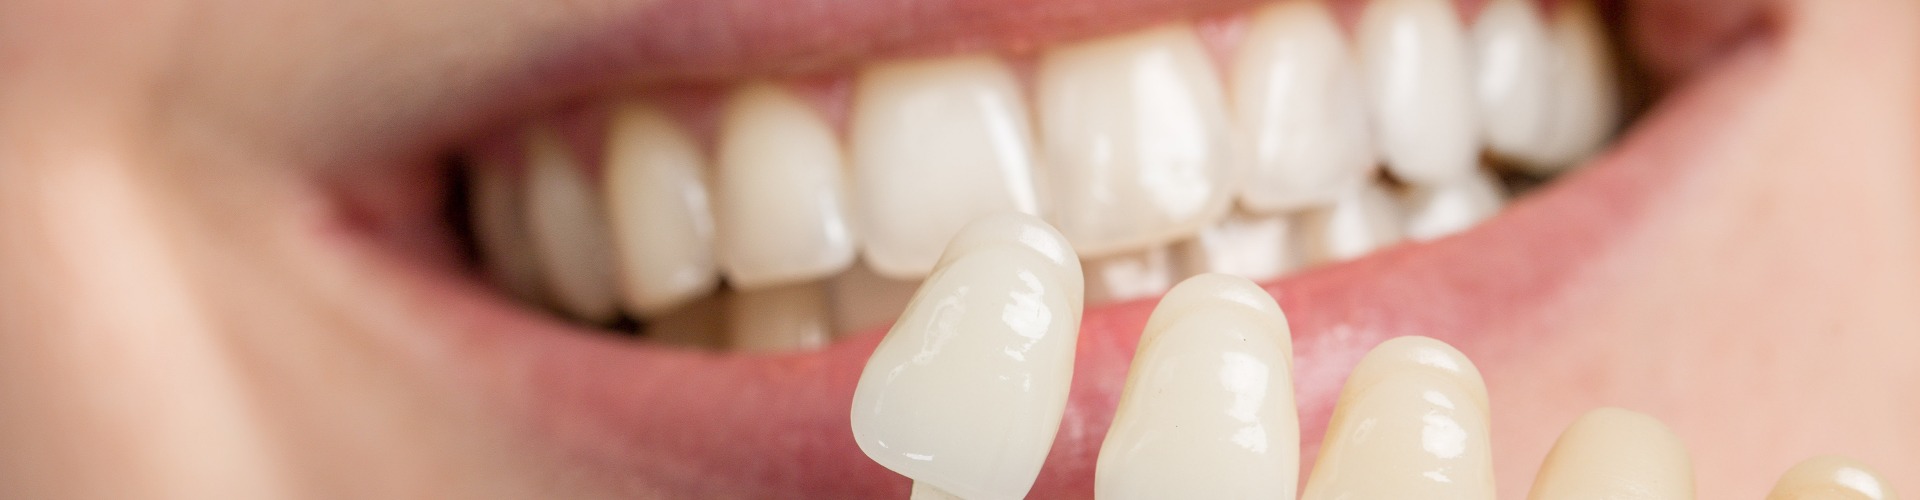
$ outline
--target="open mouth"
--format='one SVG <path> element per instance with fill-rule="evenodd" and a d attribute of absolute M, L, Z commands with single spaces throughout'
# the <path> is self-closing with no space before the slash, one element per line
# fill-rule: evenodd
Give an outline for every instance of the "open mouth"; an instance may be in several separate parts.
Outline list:
<path fill-rule="evenodd" d="M 462 365 L 459 385 L 555 447 L 576 472 L 650 496 L 695 498 L 902 497 L 910 484 L 863 457 L 850 435 L 847 412 L 862 364 L 954 231 L 973 217 L 1002 209 L 1034 213 L 1060 228 L 1084 259 L 1087 301 L 1070 403 L 1035 498 L 1089 497 L 1095 458 L 1141 329 L 1156 298 L 1186 275 L 1216 271 L 1256 279 L 1279 300 L 1293 323 L 1305 451 L 1310 454 L 1346 373 L 1369 347 L 1389 337 L 1417 334 L 1443 339 L 1494 364 L 1542 323 L 1659 204 L 1663 192 L 1737 114 L 1766 63 L 1768 7 L 1758 2 L 1580 2 L 1395 0 L 1242 2 L 1126 0 L 914 4 L 668 1 L 637 4 L 558 36 L 523 72 L 498 76 L 501 99 L 462 116 L 483 118 L 436 151 L 448 160 L 388 173 L 408 202 L 365 203 L 376 195 L 342 196 L 342 221 L 402 288 L 422 298 L 419 312 Z M 440 228 L 445 242 L 366 229 L 366 219 L 407 220 Z"/>

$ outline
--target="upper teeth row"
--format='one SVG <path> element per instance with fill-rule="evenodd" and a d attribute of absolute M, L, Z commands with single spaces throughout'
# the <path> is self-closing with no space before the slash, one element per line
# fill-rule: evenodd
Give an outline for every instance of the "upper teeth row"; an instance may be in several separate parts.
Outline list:
<path fill-rule="evenodd" d="M 1055 47 L 1041 52 L 1029 86 L 1003 57 L 975 55 L 874 63 L 858 71 L 845 141 L 820 111 L 786 87 L 766 82 L 743 83 L 728 95 L 711 159 L 682 124 L 643 97 L 615 104 L 600 168 L 589 168 L 550 125 L 535 124 L 524 134 L 525 158 L 485 160 L 528 165 L 524 182 L 500 164 L 476 168 L 476 223 L 494 275 L 519 291 L 542 289 L 565 311 L 599 321 L 625 311 L 655 315 L 711 292 L 722 274 L 737 289 L 767 288 L 816 280 L 848 269 L 858 254 L 871 270 L 890 278 L 921 279 L 959 225 L 983 213 L 1006 209 L 1044 216 L 1088 257 L 1109 256 L 1189 239 L 1228 215 L 1236 198 L 1245 212 L 1273 214 L 1332 206 L 1370 184 L 1378 165 L 1416 187 L 1486 184 L 1478 168 L 1482 149 L 1544 172 L 1569 165 L 1595 150 L 1613 129 L 1619 107 L 1605 46 L 1594 12 L 1585 2 L 1563 2 L 1549 21 L 1527 0 L 1493 0 L 1468 32 L 1450 0 L 1373 0 L 1350 41 L 1321 1 L 1287 0 L 1253 12 L 1243 40 L 1219 69 L 1192 25 L 1169 25 Z"/>

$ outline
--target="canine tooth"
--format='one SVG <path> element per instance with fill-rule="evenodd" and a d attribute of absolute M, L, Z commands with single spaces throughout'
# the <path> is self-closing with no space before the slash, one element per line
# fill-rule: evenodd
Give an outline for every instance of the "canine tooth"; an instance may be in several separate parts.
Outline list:
<path fill-rule="evenodd" d="M 1448 345 L 1425 337 L 1399 337 L 1381 344 L 1360 361 L 1348 378 L 1327 429 L 1321 452 L 1301 498 L 1309 500 L 1380 498 L 1460 499 L 1492 499 L 1494 494 L 1487 396 L 1481 377 L 1468 359 Z"/>
<path fill-rule="evenodd" d="M 921 484 L 917 489 L 937 490 L 972 500 L 1021 498 L 1030 490 L 1058 430 L 1071 380 L 1081 304 L 1081 277 L 1076 256 L 1061 235 L 1029 215 L 1007 213 L 990 216 L 968 224 L 957 234 L 898 322 L 891 328 L 868 361 L 853 396 L 851 427 L 859 447 L 874 461 Z"/>
<path fill-rule="evenodd" d="M 543 297 L 539 263 L 531 242 L 522 193 L 503 162 L 481 160 L 475 168 L 470 169 L 472 182 L 470 190 L 474 231 L 489 278 L 515 297 L 527 302 L 541 302 Z"/>
<path fill-rule="evenodd" d="M 1009 65 L 992 56 L 972 56 L 877 64 L 862 71 L 856 92 L 850 134 L 855 190 L 860 205 L 862 248 L 866 263 L 882 275 L 903 279 L 924 277 L 931 269 L 946 241 L 964 224 L 983 214 L 1009 210 L 1038 214 L 1034 144 L 1025 102 Z"/>
<path fill-rule="evenodd" d="M 741 290 L 814 280 L 845 269 L 854 259 L 856 240 L 847 216 L 843 157 L 830 126 L 819 114 L 791 92 L 773 84 L 762 82 L 745 85 L 734 92 L 721 117 L 714 189 L 720 261 L 731 285 Z"/>
<path fill-rule="evenodd" d="M 1551 100 L 1552 46 L 1544 21 L 1532 0 L 1493 0 L 1484 7 L 1471 29 L 1475 58 L 1475 92 L 1488 148 L 1503 155 L 1525 154 L 1538 148 L 1547 140 Z"/>
<path fill-rule="evenodd" d="M 1768 495 L 1766 500 L 1897 500 L 1898 496 L 1890 483 L 1879 474 L 1864 465 L 1845 458 L 1826 456 L 1806 460 L 1794 466 L 1782 476 Z"/>
<path fill-rule="evenodd" d="M 1376 183 L 1367 183 L 1359 188 L 1348 192 L 1332 206 L 1307 212 L 1298 219 L 1300 248 L 1303 258 L 1310 265 L 1353 259 L 1402 240 L 1404 236 L 1400 211 L 1396 200 Z"/>
<path fill-rule="evenodd" d="M 1560 500 L 1602 498 L 1649 500 L 1691 500 L 1694 496 L 1694 481 L 1691 463 L 1684 445 L 1665 425 L 1653 417 L 1617 408 L 1603 408 L 1586 413 L 1562 433 L 1544 462 L 1528 496 L 1529 500 Z"/>
<path fill-rule="evenodd" d="M 1476 167 L 1480 146 L 1479 130 L 1466 37 L 1452 0 L 1374 0 L 1366 6 L 1358 27 L 1357 41 L 1372 106 L 1375 138 L 1389 170 L 1402 180 L 1414 183 L 1435 182 L 1467 174 Z"/>
<path fill-rule="evenodd" d="M 1043 54 L 1039 66 L 1037 97 L 1052 219 L 1081 253 L 1096 256 L 1172 242 L 1193 233 L 1225 212 L 1233 192 L 1227 122 L 1222 87 L 1196 34 L 1187 26 L 1168 26 L 1060 47 Z"/>
<path fill-rule="evenodd" d="M 592 186 L 581 165 L 555 130 L 542 124 L 529 130 L 526 144 L 528 157 L 527 206 L 531 240 L 547 280 L 546 287 L 562 310 L 580 319 L 600 323 L 611 322 L 618 314 L 618 285 L 614 278 L 615 262 L 604 205 L 597 190 Z"/>
<path fill-rule="evenodd" d="M 751 352 L 779 352 L 813 350 L 827 345 L 831 339 L 832 326 L 824 286 L 816 282 L 739 291 L 730 296 L 727 315 L 729 346 L 734 349 Z"/>
<path fill-rule="evenodd" d="M 666 311 L 713 291 L 719 278 L 712 255 L 713 225 L 703 167 L 705 161 L 691 137 L 659 109 L 640 101 L 626 101 L 616 107 L 608 132 L 605 187 L 612 230 L 618 252 L 625 302 L 631 313 L 649 315 Z"/>
<path fill-rule="evenodd" d="M 1260 281 L 1276 278 L 1292 270 L 1298 265 L 1294 241 L 1294 227 L 1285 215 L 1259 215 L 1233 212 L 1216 224 L 1202 231 L 1193 239 L 1181 243 L 1177 250 L 1185 272 L 1189 274 L 1212 272 L 1232 275 Z"/>
<path fill-rule="evenodd" d="M 1244 498 L 1293 499 L 1298 479 L 1299 427 L 1292 386 L 1290 335 L 1286 318 L 1270 296 L 1247 279 L 1207 273 L 1181 282 L 1161 300 L 1142 333 L 1113 422 L 1100 449 L 1095 478 L 1095 497 L 1102 499 Z"/>
<path fill-rule="evenodd" d="M 1085 274 L 1085 288 L 1088 301 L 1097 304 L 1124 301 L 1161 295 L 1175 284 L 1179 270 L 1174 261 L 1170 247 L 1157 246 L 1141 251 L 1088 259 L 1081 264 Z"/>
<path fill-rule="evenodd" d="M 1241 163 L 1246 167 L 1247 182 L 1240 194 L 1245 207 L 1264 212 L 1292 210 L 1330 203 L 1337 195 L 1370 179 L 1377 165 L 1365 96 L 1357 67 L 1332 13 L 1321 0 L 1282 2 L 1260 10 L 1253 19 L 1234 66 L 1234 91 Z"/>
<path fill-rule="evenodd" d="M 1407 237 L 1414 240 L 1429 240 L 1449 235 L 1466 229 L 1496 214 L 1505 203 L 1504 189 L 1497 179 L 1487 172 L 1477 172 L 1471 175 L 1438 184 L 1413 187 L 1406 198 L 1407 221 L 1405 227 Z"/>
<path fill-rule="evenodd" d="M 1551 173 L 1569 167 L 1597 151 L 1612 132 L 1620 117 L 1622 105 L 1611 54 L 1598 15 L 1590 1 L 1572 0 L 1558 4 L 1549 29 L 1555 58 L 1553 69 L 1554 95 L 1548 141 L 1524 166 L 1538 173 Z"/>
<path fill-rule="evenodd" d="M 861 265 L 857 265 L 832 279 L 829 288 L 833 312 L 834 331 L 837 336 L 861 332 L 892 323 L 902 312 L 920 284 L 919 280 L 898 280 L 881 276 Z"/>

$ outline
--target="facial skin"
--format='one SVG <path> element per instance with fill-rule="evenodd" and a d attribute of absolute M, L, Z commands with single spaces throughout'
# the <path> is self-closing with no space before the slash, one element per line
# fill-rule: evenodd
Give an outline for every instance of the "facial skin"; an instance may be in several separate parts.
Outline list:
<path fill-rule="evenodd" d="M 449 325 L 421 318 L 418 290 L 396 286 L 394 273 L 457 273 L 431 199 L 409 196 L 419 178 L 371 174 L 432 162 L 431 149 L 512 112 L 475 96 L 525 95 L 529 110 L 562 96 L 523 90 L 545 78 L 585 90 L 566 64 L 527 64 L 546 39 L 626 1 L 552 3 L 516 1 L 281 2 L 8 0 L 0 3 L 0 495 L 9 498 L 486 498 L 646 496 L 662 487 L 595 466 L 529 422 L 531 413 L 471 385 L 470 365 L 493 363 L 428 332 Z M 1528 340 L 1460 344 L 1489 381 L 1502 496 L 1519 498 L 1559 430 L 1587 409 L 1603 405 L 1629 407 L 1664 419 L 1691 449 L 1703 497 L 1759 497 L 1778 473 L 1805 456 L 1839 452 L 1873 464 L 1907 491 L 1919 491 L 1920 393 L 1920 243 L 1920 8 L 1908 2 L 1799 0 L 1776 8 L 1777 41 L 1763 49 L 1661 52 L 1649 59 L 1664 78 L 1713 56 L 1763 58 L 1726 126 L 1689 151 L 1692 168 L 1667 177 L 1646 218 L 1546 306 L 1496 322 L 1491 338 Z M 358 239 L 378 234 L 383 251 L 431 257 L 403 272 Z M 663 58 L 661 77 L 692 72 Z M 382 206 L 344 211 L 344 197 Z"/>

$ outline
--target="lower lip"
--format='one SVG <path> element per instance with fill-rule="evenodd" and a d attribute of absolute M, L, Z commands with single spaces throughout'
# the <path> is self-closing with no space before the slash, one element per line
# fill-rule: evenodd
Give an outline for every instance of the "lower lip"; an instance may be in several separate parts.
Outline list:
<path fill-rule="evenodd" d="M 456 385 L 561 454 L 579 476 L 610 479 L 658 496 L 701 498 L 769 497 L 824 498 L 906 497 L 911 483 L 866 459 L 855 445 L 847 422 L 851 396 L 863 364 L 884 331 L 867 332 L 816 352 L 782 355 L 746 355 L 676 350 L 579 330 L 509 302 L 476 283 L 407 263 L 387 262 L 403 288 L 416 291 L 447 360 L 452 361 Z M 1747 95 L 1760 64 L 1730 64 L 1669 96 L 1608 154 L 1515 204 L 1495 218 L 1457 237 L 1398 246 L 1353 262 L 1311 270 L 1266 285 L 1289 315 L 1294 336 L 1299 404 L 1302 414 L 1303 456 L 1312 456 L 1346 373 L 1373 344 L 1398 335 L 1426 335 L 1455 344 L 1483 365 L 1501 363 L 1498 353 L 1531 338 L 1515 332 L 1551 330 L 1552 320 L 1542 314 L 1650 219 L 1652 203 L 1688 169 L 1690 153 L 1709 145 Z M 1155 300 L 1092 308 L 1084 316 L 1071 399 L 1050 457 L 1033 495 L 1040 498 L 1082 496 L 1091 491 L 1096 457 L 1141 329 Z"/>

